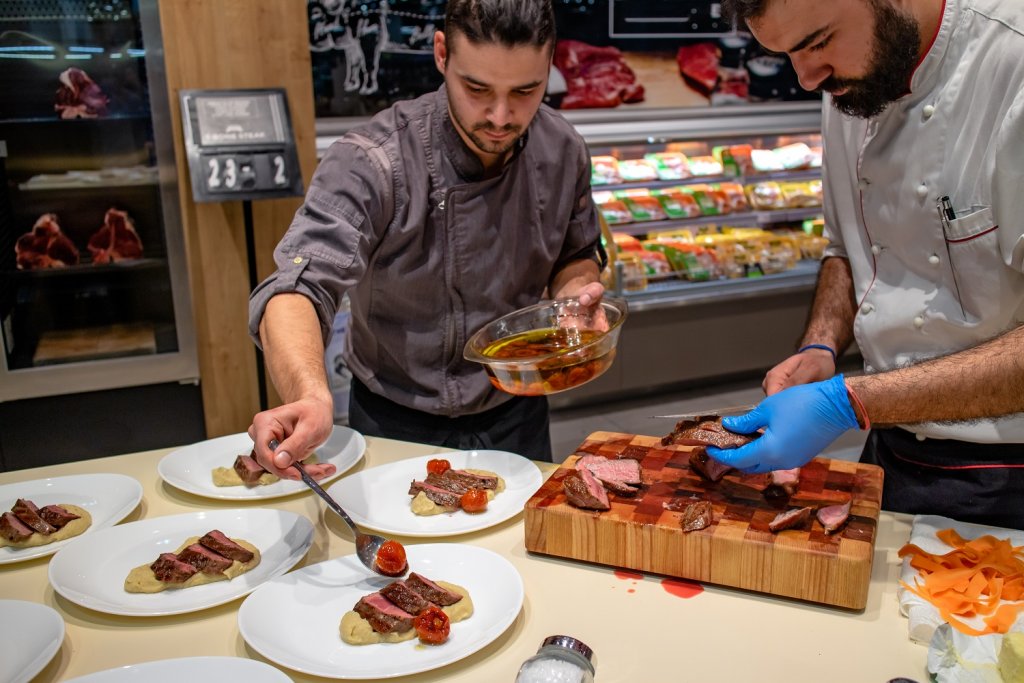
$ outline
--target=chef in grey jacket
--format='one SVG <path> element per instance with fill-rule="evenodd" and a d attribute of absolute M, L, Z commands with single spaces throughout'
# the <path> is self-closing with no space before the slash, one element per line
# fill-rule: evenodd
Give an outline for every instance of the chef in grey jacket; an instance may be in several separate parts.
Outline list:
<path fill-rule="evenodd" d="M 547 404 L 544 397 L 513 397 L 493 389 L 482 367 L 461 357 L 466 340 L 486 323 L 544 297 L 580 296 L 584 304 L 596 304 L 604 293 L 598 277 L 604 258 L 595 206 L 591 197 L 589 155 L 581 136 L 559 115 L 541 104 L 554 48 L 554 20 L 550 0 L 455 0 L 448 2 L 445 31 L 434 34 L 434 57 L 445 83 L 437 92 L 392 106 L 333 144 L 316 170 L 304 202 L 274 254 L 278 270 L 253 292 L 250 303 L 250 333 L 265 352 L 270 374 L 285 404 L 257 414 L 250 429 L 259 462 L 273 472 L 295 479 L 295 471 L 280 471 L 324 441 L 332 429 L 333 406 L 324 368 L 324 344 L 344 293 L 350 296 L 352 315 L 344 357 L 353 374 L 349 424 L 362 433 L 459 448 L 498 448 L 540 459 L 551 459 Z M 267 448 L 271 438 L 281 442 L 275 454 Z"/>
<path fill-rule="evenodd" d="M 768 397 L 753 412 L 725 423 L 744 434 L 763 427 L 766 434 L 748 447 L 713 454 L 720 460 L 754 472 L 801 466 L 846 429 L 873 428 L 861 459 L 885 468 L 883 506 L 890 510 L 947 515 L 965 520 L 1024 529 L 1024 134 L 1024 2 L 1000 0 L 730 0 L 723 9 L 738 12 L 766 48 L 788 53 L 805 89 L 826 91 L 823 113 L 825 220 L 830 244 L 823 262 L 812 314 L 798 353 L 771 369 L 763 384 Z M 855 337 L 865 360 L 865 375 L 847 378 L 835 374 L 835 358 Z"/>

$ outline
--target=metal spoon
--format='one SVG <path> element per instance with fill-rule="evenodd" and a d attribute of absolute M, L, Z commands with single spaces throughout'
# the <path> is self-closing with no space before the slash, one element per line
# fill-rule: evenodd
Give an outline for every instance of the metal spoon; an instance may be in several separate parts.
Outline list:
<path fill-rule="evenodd" d="M 391 577 L 403 576 L 408 569 L 408 562 L 399 573 L 389 573 L 382 570 L 377 564 L 376 559 L 379 549 L 388 539 L 378 535 L 368 534 L 360 530 L 354 522 L 344 510 L 307 472 L 301 462 L 297 461 L 292 466 L 298 471 L 304 483 L 312 489 L 335 512 L 339 515 L 352 531 L 355 537 L 356 553 L 362 564 L 375 573 Z M 276 440 L 271 440 L 268 445 L 272 451 L 276 451 L 280 443 Z"/>

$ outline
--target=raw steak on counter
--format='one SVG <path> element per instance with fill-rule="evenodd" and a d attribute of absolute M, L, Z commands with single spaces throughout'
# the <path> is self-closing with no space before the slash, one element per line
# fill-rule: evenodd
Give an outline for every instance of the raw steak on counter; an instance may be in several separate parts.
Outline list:
<path fill-rule="evenodd" d="M 28 270 L 63 267 L 79 264 L 79 251 L 68 237 L 61 231 L 56 214 L 48 213 L 39 217 L 31 231 L 19 237 L 15 245 L 17 269 Z"/>
<path fill-rule="evenodd" d="M 59 79 L 61 84 L 56 93 L 55 110 L 62 119 L 89 118 L 96 118 L 106 115 L 109 99 L 100 88 L 83 70 L 76 68 L 69 68 L 60 74 Z"/>
<path fill-rule="evenodd" d="M 94 264 L 105 264 L 123 260 L 141 258 L 143 251 L 143 247 L 132 220 L 126 212 L 111 208 L 106 213 L 103 226 L 91 236 L 87 246 L 92 255 Z"/>
<path fill-rule="evenodd" d="M 561 109 L 592 108 L 611 108 L 623 103 L 641 102 L 644 98 L 644 88 L 637 80 L 635 73 L 625 62 L 620 51 L 614 47 L 598 47 L 574 40 L 559 40 L 555 48 L 554 65 L 564 76 L 568 91 L 561 103 Z"/>
<path fill-rule="evenodd" d="M 703 42 L 691 45 L 683 46 L 678 49 L 676 59 L 681 74 L 686 82 L 697 91 L 709 98 L 718 81 L 719 73 L 720 50 L 714 43 Z"/>

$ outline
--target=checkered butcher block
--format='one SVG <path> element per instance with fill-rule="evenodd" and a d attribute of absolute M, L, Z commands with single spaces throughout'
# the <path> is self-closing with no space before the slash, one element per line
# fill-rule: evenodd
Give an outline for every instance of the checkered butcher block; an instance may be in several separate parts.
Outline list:
<path fill-rule="evenodd" d="M 688 467 L 689 446 L 661 446 L 659 437 L 603 432 L 592 433 L 577 450 L 577 454 L 596 454 L 615 459 L 624 454 L 640 460 L 644 485 L 635 498 L 609 493 L 611 510 L 599 512 L 580 509 L 568 504 L 561 481 L 573 468 L 579 455 L 570 456 L 526 504 L 525 524 L 526 546 L 529 551 L 767 593 L 848 608 L 863 609 L 866 605 L 881 498 L 883 471 L 877 466 L 817 457 L 802 468 L 799 489 L 788 501 L 773 501 L 763 496 L 767 475 L 729 474 L 716 483 L 706 481 Z M 828 536 L 815 518 L 804 528 L 772 533 L 767 526 L 778 512 L 792 507 L 832 505 L 853 499 L 848 523 L 837 533 Z M 715 522 L 704 530 L 685 533 L 680 528 L 681 508 L 697 498 L 712 501 Z"/>

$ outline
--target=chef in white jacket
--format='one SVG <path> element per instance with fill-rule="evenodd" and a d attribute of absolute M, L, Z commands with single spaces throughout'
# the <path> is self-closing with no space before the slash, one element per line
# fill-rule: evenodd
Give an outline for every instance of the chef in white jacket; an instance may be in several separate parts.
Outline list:
<path fill-rule="evenodd" d="M 1003 0 L 726 0 L 722 7 L 744 21 L 766 49 L 788 53 L 804 88 L 823 91 L 825 222 L 830 244 L 823 260 L 812 312 L 798 352 L 769 371 L 763 384 L 768 397 L 749 414 L 725 421 L 729 428 L 746 434 L 764 427 L 765 435 L 743 449 L 711 452 L 714 457 L 750 472 L 799 467 L 848 429 L 872 429 L 861 460 L 885 467 L 883 507 L 891 510 L 945 514 L 964 520 L 1024 528 L 1024 101 L 1024 1 Z M 835 359 L 855 338 L 865 360 L 864 376 L 836 375 Z"/>

